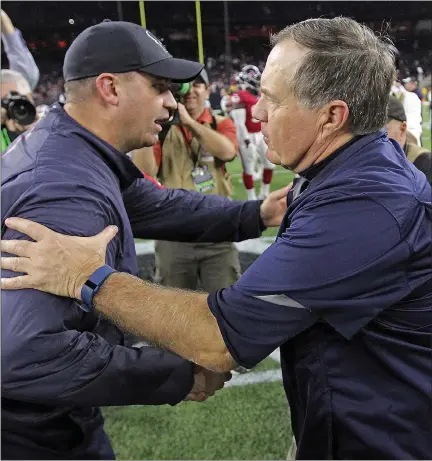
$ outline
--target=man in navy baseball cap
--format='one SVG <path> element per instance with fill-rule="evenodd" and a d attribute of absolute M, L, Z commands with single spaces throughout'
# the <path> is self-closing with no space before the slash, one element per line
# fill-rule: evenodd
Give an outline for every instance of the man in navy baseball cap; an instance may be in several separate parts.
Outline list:
<path fill-rule="evenodd" d="M 193 80 L 201 71 L 204 67 L 200 63 L 174 58 L 166 49 L 159 39 L 146 29 L 136 24 L 127 22 L 106 20 L 101 23 L 84 30 L 74 41 L 66 53 L 63 70 L 65 82 L 97 76 L 103 72 L 124 73 L 132 71 L 141 71 L 145 73 L 179 82 L 185 82 Z"/>
<path fill-rule="evenodd" d="M 29 136 L 17 138 L 2 156 L 2 220 L 12 211 L 23 217 L 30 217 L 57 230 L 88 236 L 112 223 L 121 230 L 107 262 L 132 274 L 138 273 L 134 237 L 197 240 L 200 234 L 213 240 L 235 238 L 245 230 L 245 238 L 258 237 L 262 226 L 259 216 L 260 204 L 236 204 L 215 195 L 205 197 L 179 189 L 160 189 L 146 179 L 125 153 L 155 144 L 161 129 L 160 123 L 178 106 L 170 90 L 170 80 L 193 81 L 203 68 L 200 64 L 173 58 L 151 33 L 136 25 L 123 22 L 105 22 L 84 30 L 71 45 L 65 57 L 64 68 L 66 101 L 53 104 L 46 115 L 34 125 Z M 53 296 L 37 296 L 28 289 L 24 297 L 16 293 L 6 299 L 2 292 L 2 459 L 114 459 L 115 455 L 104 429 L 100 406 L 177 404 L 186 398 L 200 400 L 221 388 L 230 375 L 206 371 L 175 355 L 148 346 L 141 349 L 126 347 L 123 335 L 115 325 L 91 313 L 85 312 L 75 303 Z M 227 217 L 225 224 L 213 226 L 215 219 L 221 220 L 220 209 Z M 2 239 L 12 236 L 2 227 Z M 35 305 L 42 306 L 41 313 L 34 310 Z M 240 214 L 245 222 L 240 228 Z"/>
<path fill-rule="evenodd" d="M 65 82 L 66 103 L 64 109 L 68 115 L 122 153 L 127 153 L 139 149 L 152 146 L 158 141 L 158 135 L 162 129 L 162 123 L 170 118 L 178 105 L 171 92 L 171 82 L 184 82 L 193 81 L 201 72 L 204 66 L 197 62 L 174 58 L 167 50 L 158 38 L 145 28 L 133 23 L 106 20 L 101 23 L 86 29 L 73 41 L 65 56 L 63 71 Z"/>

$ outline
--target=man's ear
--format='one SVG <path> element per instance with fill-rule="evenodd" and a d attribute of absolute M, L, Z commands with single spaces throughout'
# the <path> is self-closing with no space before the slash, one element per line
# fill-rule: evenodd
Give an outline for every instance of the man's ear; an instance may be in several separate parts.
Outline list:
<path fill-rule="evenodd" d="M 100 98 L 107 104 L 117 106 L 119 101 L 116 85 L 118 85 L 118 77 L 110 73 L 102 73 L 97 77 L 96 82 L 96 90 Z"/>
<path fill-rule="evenodd" d="M 416 136 L 413 135 L 410 131 L 406 129 L 404 133 L 404 134 L 406 138 L 406 142 L 409 144 L 413 144 L 417 145 L 418 144 L 418 140 L 417 140 Z"/>
<path fill-rule="evenodd" d="M 323 134 L 332 134 L 338 132 L 344 131 L 346 127 L 349 115 L 349 109 L 347 105 L 344 101 L 340 100 L 335 100 L 330 102 L 323 107 L 322 113 L 319 117 L 322 123 L 322 130 Z"/>

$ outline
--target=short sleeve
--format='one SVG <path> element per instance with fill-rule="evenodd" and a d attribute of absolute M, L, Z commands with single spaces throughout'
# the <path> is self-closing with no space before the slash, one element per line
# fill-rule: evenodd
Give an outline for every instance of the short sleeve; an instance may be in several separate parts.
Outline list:
<path fill-rule="evenodd" d="M 340 195 L 312 200 L 294 214 L 289 228 L 253 263 L 234 286 L 209 295 L 209 305 L 218 322 L 228 348 L 235 359 L 245 366 L 252 366 L 268 355 L 277 347 L 319 321 L 328 323 L 348 340 L 384 309 L 405 297 L 409 292 L 405 271 L 405 262 L 409 256 L 409 247 L 401 238 L 397 222 L 385 208 L 366 196 L 346 196 Z"/>

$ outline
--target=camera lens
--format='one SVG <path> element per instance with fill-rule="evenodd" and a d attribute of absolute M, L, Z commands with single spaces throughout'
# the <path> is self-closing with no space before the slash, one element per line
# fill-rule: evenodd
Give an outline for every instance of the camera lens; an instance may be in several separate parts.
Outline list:
<path fill-rule="evenodd" d="M 9 108 L 9 118 L 16 120 L 19 124 L 24 125 L 28 125 L 34 122 L 36 115 L 36 110 L 32 103 L 24 99 L 22 99 L 15 101 L 11 101 Z"/>

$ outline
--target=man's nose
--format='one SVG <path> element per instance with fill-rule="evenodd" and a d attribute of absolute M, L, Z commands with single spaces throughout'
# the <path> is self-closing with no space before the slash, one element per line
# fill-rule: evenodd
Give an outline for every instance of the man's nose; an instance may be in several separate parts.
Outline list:
<path fill-rule="evenodd" d="M 267 117 L 266 112 L 262 106 L 262 103 L 260 98 L 257 103 L 253 106 L 251 110 L 251 114 L 253 118 L 262 122 L 266 122 L 267 121 Z"/>
<path fill-rule="evenodd" d="M 164 99 L 164 107 L 170 110 L 175 110 L 177 107 L 177 102 L 174 97 L 171 91 L 167 91 L 167 93 Z"/>
<path fill-rule="evenodd" d="M 257 120 L 262 121 L 259 116 L 259 111 L 257 107 L 258 105 L 258 103 L 251 108 L 251 114 L 253 118 Z"/>

